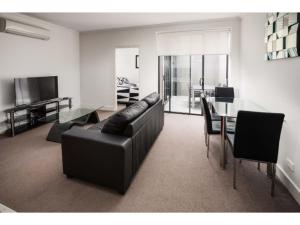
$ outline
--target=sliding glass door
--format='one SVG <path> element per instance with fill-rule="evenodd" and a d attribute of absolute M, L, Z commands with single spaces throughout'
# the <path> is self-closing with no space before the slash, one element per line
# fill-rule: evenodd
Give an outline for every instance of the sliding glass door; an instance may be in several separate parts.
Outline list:
<path fill-rule="evenodd" d="M 188 106 L 190 103 L 190 92 L 189 94 L 190 86 L 190 74 L 191 76 L 190 68 L 191 70 L 190 61 L 190 56 L 161 56 L 160 59 L 160 64 L 162 64 L 163 77 L 162 81 L 163 81 L 163 97 L 165 104 L 165 111 L 169 112 L 186 113 L 190 113 L 190 110 Z"/>
<path fill-rule="evenodd" d="M 209 94 L 213 95 L 215 86 L 227 86 L 228 82 L 228 55 L 184 55 L 180 56 L 159 56 L 159 79 L 163 82 L 159 89 L 163 96 L 165 107 L 165 111 L 169 112 L 191 114 L 196 114 L 201 115 L 202 113 L 200 103 L 200 99 L 201 93 Z"/>
<path fill-rule="evenodd" d="M 204 71 L 203 72 L 204 67 L 203 64 L 204 62 L 203 55 L 192 55 L 191 58 L 191 84 L 190 99 L 191 97 L 190 112 L 192 114 L 202 114 L 200 102 L 200 94 L 202 91 L 203 87 L 202 87 Z"/>
<path fill-rule="evenodd" d="M 171 59 L 171 91 L 169 107 L 169 111 L 173 112 L 184 113 L 189 113 L 189 107 L 187 107 L 189 104 L 189 100 L 190 78 L 190 57 L 188 56 L 172 56 Z"/>

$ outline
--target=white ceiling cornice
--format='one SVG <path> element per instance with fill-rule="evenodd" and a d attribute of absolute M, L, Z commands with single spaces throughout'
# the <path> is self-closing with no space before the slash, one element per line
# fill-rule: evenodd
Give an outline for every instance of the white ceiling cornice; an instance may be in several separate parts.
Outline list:
<path fill-rule="evenodd" d="M 73 29 L 81 32 L 85 31 L 104 30 L 139 27 L 161 25 L 179 23 L 177 24 L 189 23 L 187 22 L 193 23 L 201 21 L 216 20 L 226 19 L 240 17 L 242 13 L 27 13 L 27 15 L 34 17 L 59 25 Z"/>

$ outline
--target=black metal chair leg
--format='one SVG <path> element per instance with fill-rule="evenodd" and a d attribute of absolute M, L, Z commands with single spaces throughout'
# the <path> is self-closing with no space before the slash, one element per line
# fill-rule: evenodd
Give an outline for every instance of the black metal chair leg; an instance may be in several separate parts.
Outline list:
<path fill-rule="evenodd" d="M 258 162 L 258 164 L 257 169 L 260 170 L 260 162 Z"/>
<path fill-rule="evenodd" d="M 275 191 L 275 186 L 276 172 L 276 164 L 274 163 L 272 163 L 271 167 L 272 165 L 272 180 L 271 191 L 271 195 L 273 198 Z"/>
<path fill-rule="evenodd" d="M 210 141 L 210 137 L 207 133 L 207 158 L 209 158 L 209 153 Z"/>
<path fill-rule="evenodd" d="M 233 162 L 233 188 L 236 189 L 236 160 L 234 157 Z"/>
<path fill-rule="evenodd" d="M 224 165 L 225 163 L 224 167 L 224 169 L 227 164 L 227 157 L 228 143 L 229 142 L 227 139 L 227 142 L 225 138 L 225 145 L 224 158 Z"/>

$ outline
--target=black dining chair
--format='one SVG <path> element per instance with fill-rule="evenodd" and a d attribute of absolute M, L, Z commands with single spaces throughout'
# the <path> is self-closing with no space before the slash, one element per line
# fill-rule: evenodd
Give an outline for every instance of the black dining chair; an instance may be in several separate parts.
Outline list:
<path fill-rule="evenodd" d="M 280 136 L 285 115 L 280 113 L 265 113 L 261 112 L 239 111 L 237 116 L 235 132 L 234 134 L 230 133 L 227 133 L 227 139 L 229 144 L 233 151 L 234 160 L 233 164 L 234 168 L 233 177 L 233 188 L 236 189 L 236 159 L 250 160 L 262 163 L 268 163 L 271 167 L 271 178 L 272 176 L 271 194 L 273 197 L 275 186 L 276 166 L 278 155 Z"/>
<path fill-rule="evenodd" d="M 234 98 L 234 88 L 232 87 L 215 87 L 215 97 L 218 98 Z"/>
<path fill-rule="evenodd" d="M 232 87 L 215 87 L 215 95 L 216 101 L 229 102 L 233 102 L 235 96 L 234 93 L 234 88 Z M 235 122 L 235 119 L 233 118 L 228 118 L 226 119 L 230 122 Z M 218 117 L 214 115 L 213 115 L 216 119 Z"/>
<path fill-rule="evenodd" d="M 205 141 L 207 148 L 207 158 L 209 158 L 210 136 L 211 135 L 220 135 L 221 131 L 221 121 L 216 121 L 212 120 L 211 113 L 209 109 L 207 101 L 205 97 L 201 97 L 201 104 L 203 109 L 203 113 L 205 122 L 204 125 Z M 235 124 L 229 123 L 226 125 L 228 133 L 233 133 L 235 128 L 234 127 Z"/>

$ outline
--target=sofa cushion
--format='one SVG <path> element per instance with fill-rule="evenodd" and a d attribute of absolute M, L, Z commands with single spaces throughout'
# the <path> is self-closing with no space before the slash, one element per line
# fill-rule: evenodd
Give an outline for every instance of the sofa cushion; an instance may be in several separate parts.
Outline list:
<path fill-rule="evenodd" d="M 148 104 L 144 101 L 139 101 L 132 105 L 117 113 L 110 117 L 104 125 L 101 131 L 101 132 L 105 133 L 116 134 L 122 134 L 125 129 L 127 125 L 147 110 L 148 106 Z"/>
<path fill-rule="evenodd" d="M 158 93 L 154 92 L 150 94 L 143 99 L 143 101 L 147 102 L 149 106 L 151 106 L 155 104 L 160 98 L 160 95 Z"/>

